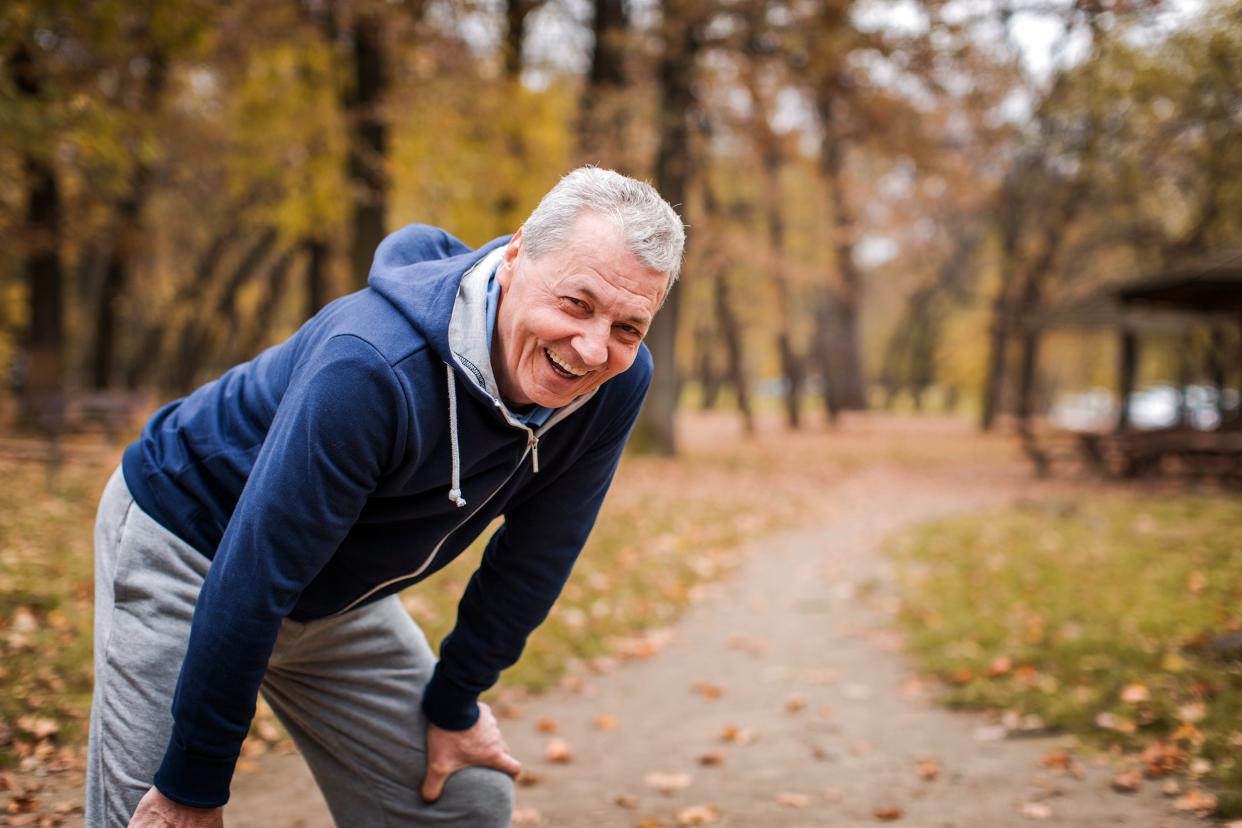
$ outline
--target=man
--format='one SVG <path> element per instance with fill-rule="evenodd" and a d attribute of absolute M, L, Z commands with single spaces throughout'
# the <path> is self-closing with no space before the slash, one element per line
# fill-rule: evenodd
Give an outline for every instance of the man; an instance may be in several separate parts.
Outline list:
<path fill-rule="evenodd" d="M 580 168 L 561 180 L 514 235 L 473 251 L 442 230 L 412 225 L 387 238 L 378 248 L 367 288 L 328 305 L 289 339 L 154 414 L 104 492 L 97 527 L 96 685 L 91 721 L 86 818 L 87 826 L 218 826 L 236 760 L 260 691 L 295 740 L 340 825 L 508 825 L 518 763 L 508 752 L 493 716 L 477 699 L 520 654 L 528 634 L 545 618 L 589 533 L 649 384 L 652 360 L 641 341 L 678 273 L 685 232 L 675 212 L 647 185 L 599 168 Z M 394 594 L 443 568 L 500 515 L 504 517 L 461 599 L 456 623 L 437 660 Z"/>

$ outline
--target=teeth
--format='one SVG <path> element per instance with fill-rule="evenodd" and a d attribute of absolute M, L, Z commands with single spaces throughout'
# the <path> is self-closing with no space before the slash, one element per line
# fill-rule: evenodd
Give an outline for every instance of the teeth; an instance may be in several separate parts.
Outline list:
<path fill-rule="evenodd" d="M 575 376 L 580 377 L 585 375 L 588 372 L 584 370 L 577 370 L 568 365 L 561 360 L 551 351 L 545 348 L 545 352 L 556 365 L 565 371 Z"/>

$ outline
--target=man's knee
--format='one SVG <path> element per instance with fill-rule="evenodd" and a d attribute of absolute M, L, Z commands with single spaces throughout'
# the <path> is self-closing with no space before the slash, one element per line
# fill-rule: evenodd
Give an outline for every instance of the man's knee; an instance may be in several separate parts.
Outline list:
<path fill-rule="evenodd" d="M 483 826 L 509 826 L 514 805 L 514 784 L 512 778 L 500 771 L 489 768 L 473 767 L 461 770 L 450 776 L 446 782 L 441 801 L 467 817 L 465 824 Z"/>

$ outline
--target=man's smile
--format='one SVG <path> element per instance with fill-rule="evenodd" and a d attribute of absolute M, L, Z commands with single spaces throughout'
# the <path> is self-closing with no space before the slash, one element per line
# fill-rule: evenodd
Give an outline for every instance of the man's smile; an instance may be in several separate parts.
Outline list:
<path fill-rule="evenodd" d="M 545 355 L 555 371 L 566 378 L 577 379 L 584 376 L 589 372 L 586 370 L 576 370 L 571 367 L 562 361 L 548 348 L 544 348 Z"/>

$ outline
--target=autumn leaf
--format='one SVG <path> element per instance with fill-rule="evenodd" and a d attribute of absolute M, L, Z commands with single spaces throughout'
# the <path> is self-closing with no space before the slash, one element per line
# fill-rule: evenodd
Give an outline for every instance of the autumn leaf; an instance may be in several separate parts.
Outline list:
<path fill-rule="evenodd" d="M 694 805 L 683 809 L 677 814 L 677 824 L 685 826 L 702 825 L 718 822 L 720 815 L 718 809 L 711 805 Z"/>
<path fill-rule="evenodd" d="M 599 730 L 604 731 L 611 731 L 615 729 L 617 725 L 616 719 L 608 714 L 604 713 L 596 716 L 593 721 L 594 726 Z"/>
<path fill-rule="evenodd" d="M 633 809 L 637 807 L 639 803 L 639 799 L 636 795 L 627 793 L 621 793 L 613 796 L 612 800 L 617 806 L 628 809 Z"/>
<path fill-rule="evenodd" d="M 18 730 L 33 736 L 38 740 L 49 738 L 59 733 L 61 725 L 50 719 L 29 715 L 19 716 L 16 722 Z"/>
<path fill-rule="evenodd" d="M 898 806 L 889 805 L 887 806 L 880 806 L 873 809 L 873 814 L 874 818 L 880 821 L 895 821 L 901 819 L 904 815 L 904 810 Z"/>
<path fill-rule="evenodd" d="M 698 763 L 703 766 L 718 766 L 724 763 L 726 755 L 723 751 L 712 751 L 701 754 L 698 758 Z"/>
<path fill-rule="evenodd" d="M 572 762 L 574 757 L 574 753 L 571 745 L 563 739 L 559 738 L 554 738 L 549 740 L 545 749 L 545 757 L 548 761 L 559 764 L 566 764 Z"/>
<path fill-rule="evenodd" d="M 540 733 L 548 734 L 557 733 L 559 726 L 555 719 L 547 717 L 542 717 L 535 722 L 534 726 L 536 731 Z"/>
<path fill-rule="evenodd" d="M 777 802 L 782 806 L 795 809 L 802 809 L 807 807 L 810 803 L 810 797 L 804 794 L 793 792 L 779 792 L 776 797 Z"/>
<path fill-rule="evenodd" d="M 1138 791 L 1142 783 L 1142 775 L 1140 771 L 1136 770 L 1130 770 L 1119 774 L 1111 780 L 1111 786 L 1114 791 L 1121 793 L 1133 793 Z"/>
<path fill-rule="evenodd" d="M 542 775 L 531 769 L 524 767 L 516 780 L 517 784 L 522 787 L 533 787 L 539 784 L 543 781 Z"/>
<path fill-rule="evenodd" d="M 1163 796 L 1170 798 L 1180 796 L 1182 791 L 1181 785 L 1176 779 L 1169 779 L 1162 785 L 1161 792 Z"/>
<path fill-rule="evenodd" d="M 1022 816 L 1028 819 L 1042 821 L 1050 819 L 1053 814 L 1051 807 L 1044 803 L 1034 802 L 1025 802 L 1019 807 L 1019 811 Z"/>
<path fill-rule="evenodd" d="M 691 685 L 691 691 L 702 696 L 708 700 L 714 701 L 719 699 L 723 696 L 724 692 L 723 688 L 718 685 L 704 681 L 699 681 Z"/>
<path fill-rule="evenodd" d="M 511 825 L 539 825 L 543 823 L 543 818 L 541 812 L 535 808 L 531 807 L 525 807 L 521 808 L 516 808 L 511 814 Z"/>
<path fill-rule="evenodd" d="M 677 773 L 651 772 L 644 777 L 644 782 L 647 786 L 655 788 L 662 794 L 669 795 L 690 785 L 692 779 L 689 774 Z"/>
<path fill-rule="evenodd" d="M 726 742 L 741 745 L 746 745 L 751 743 L 754 739 L 754 734 L 750 729 L 738 727 L 734 725 L 727 725 L 722 729 L 721 739 Z"/>
<path fill-rule="evenodd" d="M 1193 812 L 1201 816 L 1211 815 L 1217 808 L 1217 800 L 1215 796 L 1196 787 L 1191 789 L 1184 795 L 1175 800 L 1174 807 L 1181 811 Z"/>
<path fill-rule="evenodd" d="M 937 779 L 942 771 L 939 762 L 934 759 L 926 759 L 919 762 L 917 770 L 919 778 L 925 781 L 933 781 Z"/>
<path fill-rule="evenodd" d="M 1013 668 L 1013 664 L 1012 659 L 1007 656 L 1000 656 L 993 660 L 988 667 L 988 673 L 989 677 L 996 678 L 1002 677 L 1010 673 Z"/>
<path fill-rule="evenodd" d="M 1151 701 L 1151 695 L 1147 686 L 1140 683 L 1132 683 L 1123 688 L 1120 697 L 1123 702 L 1130 705 L 1145 703 Z"/>
<path fill-rule="evenodd" d="M 802 711 L 806 706 L 806 699 L 802 694 L 796 693 L 792 693 L 784 700 L 784 708 L 787 713 L 796 713 Z"/>

